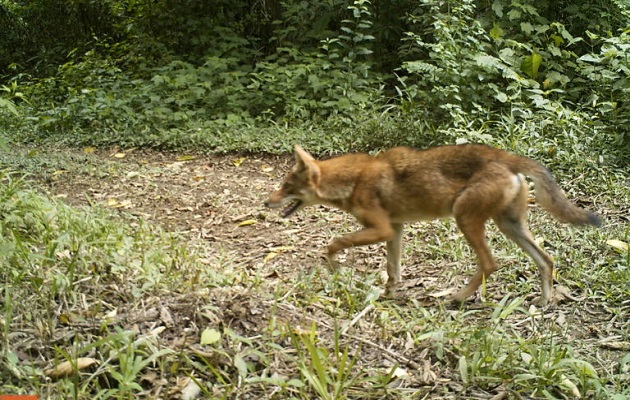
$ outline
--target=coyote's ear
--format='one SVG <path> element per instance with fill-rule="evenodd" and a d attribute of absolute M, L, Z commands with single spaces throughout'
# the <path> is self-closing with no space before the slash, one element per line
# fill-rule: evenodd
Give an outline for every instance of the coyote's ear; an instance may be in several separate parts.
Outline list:
<path fill-rule="evenodd" d="M 296 164 L 299 169 L 303 169 L 307 170 L 311 182 L 315 184 L 319 184 L 320 173 L 320 169 L 318 165 L 316 160 L 306 151 L 296 144 L 295 147 L 295 154 Z"/>

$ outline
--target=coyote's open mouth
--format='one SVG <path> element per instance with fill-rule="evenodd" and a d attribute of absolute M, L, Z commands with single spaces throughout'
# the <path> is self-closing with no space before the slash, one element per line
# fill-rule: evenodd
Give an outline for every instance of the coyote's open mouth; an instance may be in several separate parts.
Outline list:
<path fill-rule="evenodd" d="M 283 216 L 282 217 L 286 218 L 293 214 L 293 213 L 297 211 L 302 204 L 302 200 L 296 199 L 292 199 L 288 204 L 283 210 L 281 214 Z"/>

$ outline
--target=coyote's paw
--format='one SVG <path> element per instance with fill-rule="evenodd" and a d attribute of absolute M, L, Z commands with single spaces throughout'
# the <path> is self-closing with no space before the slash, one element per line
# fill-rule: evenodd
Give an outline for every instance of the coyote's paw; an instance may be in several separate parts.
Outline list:
<path fill-rule="evenodd" d="M 539 303 L 542 307 L 547 308 L 552 308 L 561 304 L 561 303 L 574 302 L 581 302 L 586 298 L 582 297 L 576 297 L 571 294 L 570 289 L 563 285 L 557 285 L 552 292 L 550 298 L 546 299 L 541 295 L 539 299 Z"/>
<path fill-rule="evenodd" d="M 400 289 L 402 285 L 401 282 L 392 280 L 393 279 L 388 279 L 388 280 L 385 286 L 385 295 L 386 297 L 391 299 L 395 299 L 400 297 L 400 293 L 399 289 Z"/>
<path fill-rule="evenodd" d="M 467 302 L 470 296 L 471 295 L 467 292 L 462 290 L 458 292 L 447 297 L 448 301 L 455 306 L 460 306 Z"/>
<path fill-rule="evenodd" d="M 390 299 L 396 299 L 400 297 L 400 293 L 397 286 L 392 287 L 386 286 L 384 296 Z"/>
<path fill-rule="evenodd" d="M 324 255 L 324 258 L 327 264 L 329 271 L 334 273 L 335 272 L 339 269 L 339 265 L 334 256 L 330 255 Z"/>

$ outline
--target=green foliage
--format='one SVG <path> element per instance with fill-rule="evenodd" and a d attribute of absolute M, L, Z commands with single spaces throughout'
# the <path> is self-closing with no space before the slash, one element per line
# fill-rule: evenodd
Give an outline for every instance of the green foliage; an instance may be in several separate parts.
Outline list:
<path fill-rule="evenodd" d="M 229 27 L 211 27 L 212 38 L 221 38 L 203 58 L 203 64 L 174 60 L 156 67 L 138 65 L 133 73 L 126 69 L 130 61 L 121 48 L 111 49 L 112 58 L 102 58 L 99 51 L 90 51 L 60 66 L 57 76 L 28 82 L 22 85 L 33 100 L 29 123 L 34 123 L 37 135 L 56 138 L 67 137 L 74 143 L 170 146 L 169 137 L 179 137 L 178 131 L 199 132 L 179 141 L 179 147 L 200 138 L 208 142 L 217 142 L 213 137 L 217 131 L 277 123 L 301 123 L 305 119 L 325 119 L 334 115 L 351 122 L 362 111 L 372 107 L 380 95 L 379 76 L 370 72 L 369 45 L 374 37 L 367 33 L 371 26 L 368 2 L 358 0 L 348 10 L 352 16 L 343 21 L 337 37 L 323 40 L 317 50 L 305 53 L 293 48 L 278 47 L 275 53 L 251 65 L 245 61 L 256 58 L 248 40 L 237 36 Z"/>
<path fill-rule="evenodd" d="M 527 2 L 509 3 L 495 0 L 481 19 L 473 1 L 448 2 L 439 0 L 426 0 L 408 17 L 413 30 L 407 33 L 408 46 L 404 47 L 404 71 L 399 80 L 399 93 L 404 102 L 410 102 L 409 108 L 420 108 L 424 118 L 437 122 L 440 131 L 456 140 L 501 144 L 507 139 L 517 147 L 517 141 L 544 143 L 543 147 L 558 149 L 577 148 L 588 153 L 590 148 L 602 151 L 602 156 L 614 162 L 627 158 L 627 117 L 627 113 L 617 102 L 627 100 L 628 59 L 620 54 L 627 54 L 627 33 L 604 40 L 588 32 L 588 38 L 577 37 L 561 22 L 551 20 L 545 15 L 555 15 L 547 9 Z M 584 45 L 586 40 L 592 41 L 590 47 Z M 570 13 L 579 12 L 569 6 Z"/>
<path fill-rule="evenodd" d="M 297 350 L 297 365 L 302 377 L 309 385 L 319 398 L 327 400 L 345 399 L 348 391 L 352 386 L 357 384 L 358 377 L 355 373 L 355 365 L 358 361 L 357 350 L 354 355 L 350 355 L 350 349 L 346 347 L 342 349 L 340 345 L 340 334 L 336 328 L 334 335 L 334 347 L 330 355 L 328 349 L 317 344 L 317 333 L 315 325 L 312 325 L 310 330 L 302 333 L 291 333 L 292 344 Z"/>
<path fill-rule="evenodd" d="M 54 72 L 57 66 L 65 61 L 68 53 L 73 49 L 89 47 L 95 42 L 120 39 L 125 29 L 118 25 L 125 8 L 120 2 L 111 0 L 72 2 L 60 2 L 52 0 L 28 1 L 4 0 L 0 4 L 0 76 L 7 73 L 7 66 L 16 65 L 37 76 L 46 76 Z"/>
<path fill-rule="evenodd" d="M 126 281 L 137 280 L 139 290 L 158 289 L 161 283 L 153 279 L 158 270 L 175 262 L 172 257 L 161 251 L 155 251 L 146 246 L 150 228 L 139 228 L 136 240 L 121 240 L 129 232 L 101 216 L 97 218 L 86 213 L 75 212 L 67 207 L 48 200 L 30 191 L 21 189 L 20 181 L 3 171 L 0 198 L 0 214 L 2 221 L 0 232 L 5 250 L 2 255 L 3 268 L 0 272 L 0 278 L 7 284 L 16 285 L 41 273 L 51 279 L 45 286 L 34 288 L 32 294 L 39 296 L 43 302 L 53 304 L 55 298 L 64 298 L 68 292 L 75 289 L 75 282 L 96 272 L 113 276 Z M 31 283 L 39 285 L 41 279 L 36 279 Z M 84 291 L 90 294 L 92 289 Z"/>
<path fill-rule="evenodd" d="M 570 346 L 558 342 L 554 327 L 544 322 L 537 323 L 533 326 L 534 334 L 531 338 L 516 337 L 503 325 L 502 321 L 514 318 L 514 314 L 530 314 L 521 305 L 524 301 L 519 298 L 511 299 L 504 297 L 494 309 L 489 326 L 481 327 L 464 340 L 460 349 L 461 355 L 458 361 L 459 370 L 465 384 L 493 385 L 504 380 L 511 380 L 515 392 L 527 391 L 535 397 L 540 396 L 566 395 L 580 397 L 580 393 L 595 393 L 602 388 L 596 384 L 599 378 L 594 367 L 588 362 L 578 359 Z M 604 393 L 597 393 L 598 398 Z"/>
<path fill-rule="evenodd" d="M 83 318 L 116 310 L 114 304 L 102 300 L 114 286 L 124 284 L 115 290 L 117 299 L 123 304 L 151 293 L 156 294 L 166 290 L 171 294 L 190 286 L 190 274 L 199 266 L 193 253 L 184 249 L 175 237 L 147 224 L 137 223 L 132 226 L 113 219 L 103 211 L 92 209 L 79 210 L 49 199 L 29 189 L 21 178 L 6 170 L 0 172 L 0 280 L 0 315 L 0 389 L 4 394 L 13 387 L 40 393 L 47 385 L 43 370 L 15 354 L 16 341 L 9 338 L 36 320 L 38 325 L 29 339 L 49 345 L 40 347 L 37 353 L 56 365 L 65 361 L 70 362 L 75 370 L 77 357 L 93 357 L 100 366 L 96 371 L 83 379 L 71 379 L 59 384 L 57 391 L 74 393 L 75 398 L 132 398 L 144 389 L 138 384 L 142 371 L 172 351 L 158 347 L 156 336 L 137 337 L 130 331 L 110 333 L 106 322 L 95 323 L 93 332 L 86 334 L 75 331 L 70 342 L 57 336 L 59 324 L 84 323 Z M 211 278 L 204 284 L 215 285 Z"/>
<path fill-rule="evenodd" d="M 18 85 L 16 81 L 11 81 L 8 87 L 4 85 L 0 86 L 0 96 L 2 92 L 6 93 L 6 98 L 0 97 L 0 110 L 5 109 L 7 110 L 16 117 L 20 117 L 20 113 L 16 105 L 15 101 L 20 101 L 28 103 L 23 93 L 18 90 Z"/>
<path fill-rule="evenodd" d="M 501 74 L 500 69 L 504 69 L 509 79 L 518 80 L 518 75 L 503 68 L 501 61 L 488 57 L 485 53 L 484 45 L 487 41 L 487 34 L 473 17 L 475 9 L 474 2 L 467 0 L 454 3 L 438 0 L 425 0 L 409 18 L 415 29 L 407 33 L 409 45 L 405 59 L 415 58 L 404 63 L 403 67 L 412 78 L 405 81 L 405 93 L 408 99 L 428 110 L 432 119 L 440 121 L 461 114 L 483 109 L 491 104 L 491 100 L 498 87 L 492 84 L 492 77 L 484 70 L 494 67 L 490 74 Z"/>
<path fill-rule="evenodd" d="M 378 148 L 399 144 L 420 145 L 472 141 L 503 145 L 540 144 L 543 160 L 552 148 L 575 154 L 579 151 L 603 153 L 601 159 L 623 164 L 628 158 L 628 73 L 628 33 L 623 31 L 630 17 L 623 2 L 538 3 L 533 1 L 399 0 L 387 4 L 358 0 L 262 2 L 256 4 L 161 0 L 153 3 L 94 0 L 85 5 L 85 15 L 103 14 L 101 20 L 83 19 L 98 34 L 88 38 L 72 32 L 56 43 L 63 48 L 45 69 L 59 61 L 55 74 L 38 78 L 42 71 L 15 59 L 6 71 L 6 87 L 17 84 L 31 104 L 9 95 L 2 97 L 0 125 L 4 136 L 19 141 L 45 140 L 74 145 L 150 146 L 173 149 L 192 148 L 214 151 L 246 150 L 278 152 L 290 150 L 294 142 L 309 143 L 325 152 Z M 48 53 L 55 47 L 38 35 L 19 35 L 52 6 L 48 1 L 25 4 L 9 0 L 1 16 L 20 16 L 22 26 L 6 25 L 8 36 L 1 42 L 10 48 L 17 37 L 29 37 Z M 76 20 L 82 9 L 73 3 L 62 6 Z M 61 35 L 56 29 L 49 28 L 50 37 Z"/>

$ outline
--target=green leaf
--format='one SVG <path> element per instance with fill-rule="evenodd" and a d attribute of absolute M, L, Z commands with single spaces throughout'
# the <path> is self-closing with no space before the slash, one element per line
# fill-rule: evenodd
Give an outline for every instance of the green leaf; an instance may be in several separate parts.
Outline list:
<path fill-rule="evenodd" d="M 221 338 L 221 333 L 214 329 L 206 329 L 202 332 L 201 337 L 200 344 L 203 345 L 213 344 L 219 342 Z"/>
<path fill-rule="evenodd" d="M 538 76 L 538 72 L 540 67 L 542 63 L 542 56 L 536 53 L 532 53 L 531 56 L 526 56 L 521 65 L 521 69 L 531 78 L 536 79 Z"/>
<path fill-rule="evenodd" d="M 509 99 L 507 95 L 503 92 L 497 92 L 497 93 L 495 96 L 496 99 L 502 103 L 504 103 L 508 101 Z"/>
<path fill-rule="evenodd" d="M 496 40 L 496 39 L 500 39 L 504 35 L 504 31 L 503 30 L 498 24 L 494 23 L 493 26 L 493 28 L 489 31 L 490 37 Z"/>
<path fill-rule="evenodd" d="M 492 5 L 492 10 L 494 11 L 498 18 L 502 18 L 503 16 L 503 6 L 500 0 L 495 0 Z"/>
<path fill-rule="evenodd" d="M 510 21 L 515 20 L 520 18 L 522 14 L 520 10 L 516 9 L 513 9 L 508 12 L 508 17 Z"/>
<path fill-rule="evenodd" d="M 464 384 L 467 384 L 469 380 L 468 379 L 468 368 L 467 361 L 465 356 L 463 356 L 459 358 L 459 360 L 458 365 L 460 374 L 462 379 L 462 382 L 464 382 Z"/>
<path fill-rule="evenodd" d="M 534 29 L 531 23 L 527 22 L 522 22 L 520 25 L 522 31 L 526 33 L 527 34 L 531 34 L 534 30 Z"/>
<path fill-rule="evenodd" d="M 602 58 L 593 54 L 586 54 L 578 58 L 578 61 L 590 62 L 595 63 L 600 63 L 602 60 Z"/>
<path fill-rule="evenodd" d="M 287 386 L 291 386 L 299 388 L 305 387 L 305 383 L 298 379 L 292 379 L 287 382 Z"/>
<path fill-rule="evenodd" d="M 12 101 L 0 98 L 0 109 L 5 108 L 10 112 L 16 116 L 20 117 L 20 114 L 15 105 Z"/>
<path fill-rule="evenodd" d="M 240 377 L 243 378 L 247 377 L 248 371 L 248 367 L 247 363 L 244 359 L 240 354 L 236 354 L 238 355 L 235 355 L 233 361 L 234 365 L 237 369 Z"/>
<path fill-rule="evenodd" d="M 554 366 L 557 368 L 560 368 L 566 366 L 572 367 L 573 371 L 579 371 L 583 375 L 585 375 L 591 378 L 597 378 L 597 371 L 593 365 L 586 361 L 578 359 L 568 358 L 569 359 L 564 359 Z"/>

